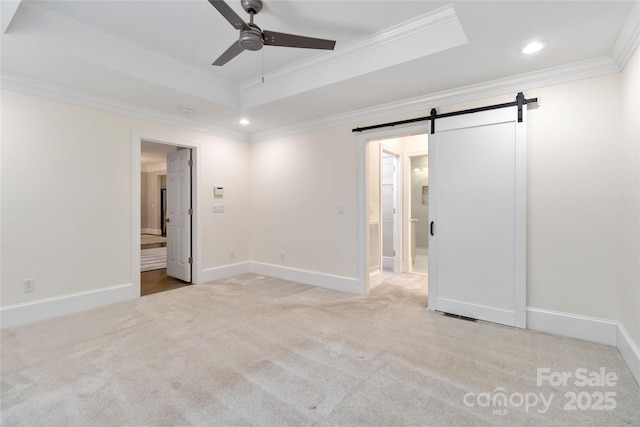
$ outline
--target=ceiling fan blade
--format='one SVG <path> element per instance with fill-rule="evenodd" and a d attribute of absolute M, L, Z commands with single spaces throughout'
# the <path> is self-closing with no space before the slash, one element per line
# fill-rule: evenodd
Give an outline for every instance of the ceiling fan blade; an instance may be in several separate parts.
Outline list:
<path fill-rule="evenodd" d="M 315 49 L 332 50 L 334 49 L 336 41 L 332 40 L 321 39 L 295 35 L 270 31 L 263 31 L 264 37 L 264 44 L 267 45 L 288 47 L 305 48 Z"/>
<path fill-rule="evenodd" d="M 231 45 L 219 58 L 215 60 L 212 65 L 217 66 L 221 66 L 225 64 L 246 49 L 241 46 L 239 41 L 237 41 Z"/>
<path fill-rule="evenodd" d="M 221 15 L 235 28 L 239 30 L 244 29 L 249 29 L 248 24 L 244 22 L 242 18 L 225 2 L 222 0 L 208 0 L 212 6 L 216 8 Z"/>

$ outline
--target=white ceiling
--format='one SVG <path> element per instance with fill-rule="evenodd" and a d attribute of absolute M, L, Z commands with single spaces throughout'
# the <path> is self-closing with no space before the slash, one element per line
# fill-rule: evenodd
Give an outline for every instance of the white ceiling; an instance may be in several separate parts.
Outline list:
<path fill-rule="evenodd" d="M 552 70 L 578 70 L 587 66 L 615 66 L 633 43 L 637 43 L 640 8 L 637 1 L 469 1 L 439 2 L 433 1 L 265 0 L 264 8 L 254 19 L 263 29 L 337 40 L 335 51 L 321 51 L 267 46 L 258 52 L 244 52 L 221 68 L 210 64 L 236 40 L 239 34 L 206 0 L 68 1 L 2 1 L 2 84 L 15 80 L 43 83 L 118 102 L 155 114 L 228 130 L 254 134 L 419 97 L 424 97 L 482 83 L 524 75 L 539 78 Z M 547 40 L 551 45 L 542 52 L 527 57 L 517 50 L 532 39 Z M 237 0 L 227 1 L 242 18 L 248 17 Z M 237 124 L 242 115 L 252 120 L 248 128 Z M 194 112 L 186 117 L 179 108 L 187 107 Z"/>

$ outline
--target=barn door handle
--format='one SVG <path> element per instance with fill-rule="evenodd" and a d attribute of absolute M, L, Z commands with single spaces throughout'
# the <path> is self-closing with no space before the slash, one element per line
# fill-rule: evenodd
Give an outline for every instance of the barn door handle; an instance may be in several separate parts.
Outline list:
<path fill-rule="evenodd" d="M 430 235 L 433 236 L 434 236 L 434 221 L 431 221 L 430 224 Z"/>

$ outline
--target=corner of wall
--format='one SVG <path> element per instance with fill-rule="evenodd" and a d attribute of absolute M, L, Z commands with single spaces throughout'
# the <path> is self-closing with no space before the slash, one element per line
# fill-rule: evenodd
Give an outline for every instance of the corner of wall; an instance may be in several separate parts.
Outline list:
<path fill-rule="evenodd" d="M 616 347 L 629 368 L 637 383 L 640 384 L 640 349 L 621 322 L 616 321 L 549 310 L 527 307 L 527 329 L 562 336 L 579 339 Z"/>
<path fill-rule="evenodd" d="M 251 262 L 244 262 L 224 265 L 210 268 L 203 269 L 199 275 L 197 284 L 201 284 L 207 282 L 226 278 L 251 272 Z"/>
<path fill-rule="evenodd" d="M 616 345 L 624 360 L 628 366 L 636 381 L 640 386 L 640 349 L 628 333 L 623 324 L 619 322 L 617 328 Z"/>
<path fill-rule="evenodd" d="M 250 262 L 250 271 L 254 273 L 310 285 L 343 292 L 362 295 L 365 293 L 364 285 L 356 278 L 340 276 L 314 271 L 306 270 L 259 262 Z"/>

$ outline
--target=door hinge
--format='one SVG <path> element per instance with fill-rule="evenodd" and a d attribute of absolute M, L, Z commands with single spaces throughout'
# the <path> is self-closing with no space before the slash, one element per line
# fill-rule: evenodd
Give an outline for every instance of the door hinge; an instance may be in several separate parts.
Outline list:
<path fill-rule="evenodd" d="M 393 214 L 396 214 L 396 208 L 393 208 Z"/>
<path fill-rule="evenodd" d="M 191 166 L 189 167 L 193 166 L 193 160 L 189 159 L 188 162 L 188 166 Z"/>
<path fill-rule="evenodd" d="M 393 255 L 395 258 L 396 254 L 396 252 L 394 249 L 393 251 Z"/>
<path fill-rule="evenodd" d="M 188 264 L 193 264 L 193 257 L 189 257 L 188 260 Z"/>
<path fill-rule="evenodd" d="M 188 208 L 187 214 L 189 215 L 193 215 L 193 210 L 191 207 L 189 210 Z"/>

